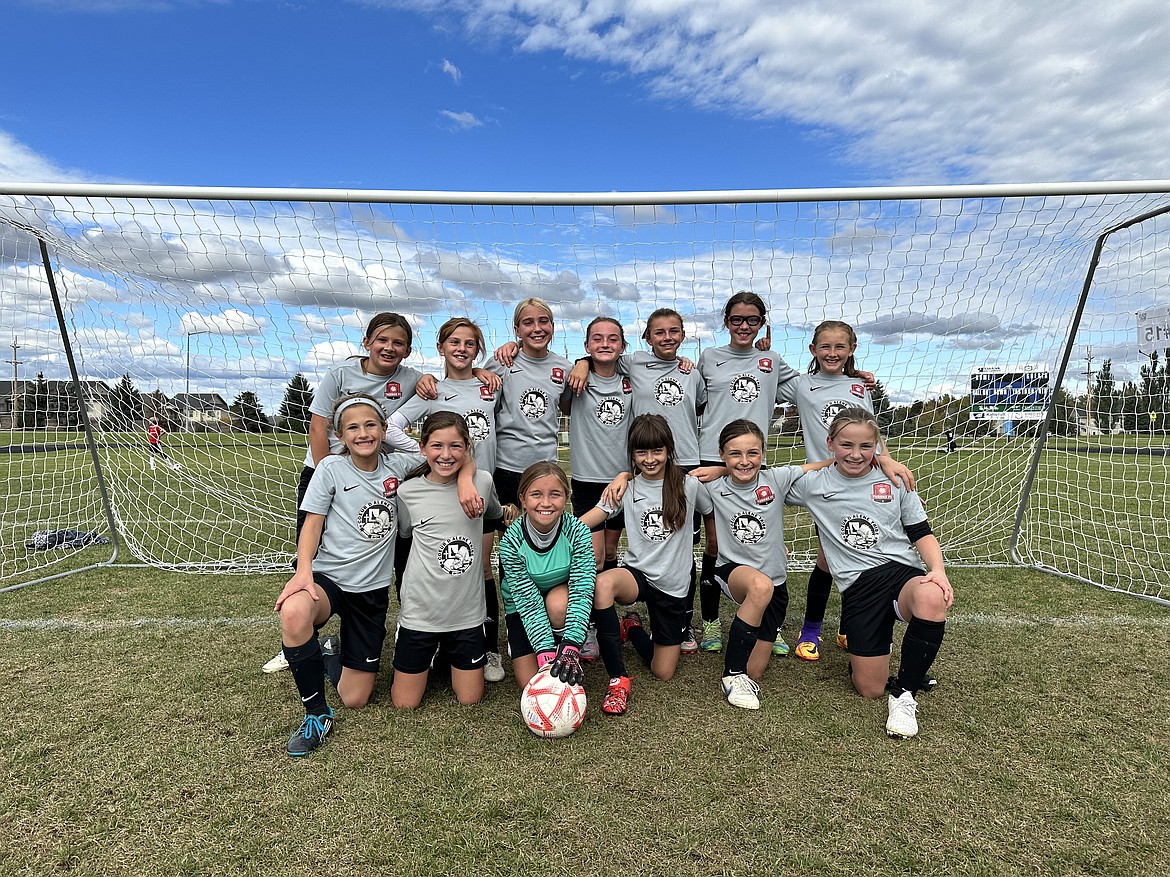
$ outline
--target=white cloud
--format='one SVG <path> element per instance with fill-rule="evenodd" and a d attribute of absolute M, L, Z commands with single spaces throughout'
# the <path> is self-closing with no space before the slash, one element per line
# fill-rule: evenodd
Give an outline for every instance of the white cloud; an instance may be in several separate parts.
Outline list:
<path fill-rule="evenodd" d="M 189 312 L 182 315 L 179 324 L 179 334 L 209 334 L 225 336 L 258 336 L 264 333 L 270 323 L 267 319 L 243 312 L 237 309 L 230 309 L 218 314 L 207 314 L 196 312 Z"/>
<path fill-rule="evenodd" d="M 603 63 L 641 78 L 650 93 L 707 109 L 785 120 L 844 136 L 843 156 L 892 181 L 936 182 L 1154 178 L 1170 176 L 1170 155 L 1163 147 L 1170 124 L 1170 93 L 1156 72 L 1163 67 L 1170 20 L 1157 0 L 1121 0 L 1112 4 L 1073 0 L 1058 7 L 998 0 L 964 5 L 918 0 L 885 0 L 836 8 L 802 2 L 735 0 L 714 5 L 707 0 L 460 0 L 443 6 L 462 15 L 466 30 L 476 38 L 500 38 L 527 52 L 558 52 L 572 58 Z M 433 14 L 432 0 L 394 0 Z"/>
<path fill-rule="evenodd" d="M 447 119 L 454 127 L 463 130 L 467 130 L 481 126 L 485 123 L 474 114 L 468 111 L 458 112 L 447 110 L 439 110 L 440 115 Z"/>
<path fill-rule="evenodd" d="M 449 75 L 455 84 L 459 84 L 462 78 L 462 74 L 459 68 L 452 62 L 448 59 L 444 58 L 441 65 L 441 71 L 445 74 Z"/>

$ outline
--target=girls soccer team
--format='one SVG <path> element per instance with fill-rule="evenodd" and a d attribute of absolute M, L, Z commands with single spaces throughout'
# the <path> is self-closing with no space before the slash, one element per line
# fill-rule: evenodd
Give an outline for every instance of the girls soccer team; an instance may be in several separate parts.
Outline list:
<path fill-rule="evenodd" d="M 705 352 L 696 371 L 677 355 L 684 336 L 681 315 L 663 308 L 650 316 L 643 335 L 652 353 L 626 357 L 623 328 L 612 318 L 598 318 L 585 330 L 588 361 L 575 367 L 548 350 L 554 333 L 553 312 L 540 299 L 525 299 L 513 314 L 518 343 L 498 349 L 481 384 L 470 368 L 484 349 L 482 332 L 465 317 L 449 320 L 438 335 L 447 375 L 433 388 L 399 363 L 410 351 L 409 325 L 386 319 L 381 342 L 374 319 L 363 341 L 386 399 L 394 383 L 402 394 L 387 431 L 385 403 L 368 395 L 338 396 L 329 419 L 341 454 L 324 456 L 320 422 L 311 438 L 311 469 L 303 480 L 296 572 L 278 598 L 284 650 L 307 716 L 287 744 L 289 755 L 310 754 L 333 729 L 322 680 L 329 674 L 344 705 L 359 708 L 370 699 L 381 654 L 396 536 L 411 534 L 415 545 L 399 578 L 400 602 L 391 699 L 396 707 L 417 707 L 439 652 L 451 666 L 452 687 L 461 704 L 482 699 L 486 668 L 498 668 L 498 600 L 489 561 L 503 500 L 521 508 L 500 542 L 500 580 L 512 667 L 521 686 L 546 663 L 564 681 L 579 682 L 591 616 L 609 682 L 601 707 L 605 715 L 625 714 L 632 691 L 621 648 L 628 641 L 656 678 L 670 680 L 691 633 L 695 564 L 692 519 L 706 518 L 704 643 L 722 639 L 717 610 L 720 592 L 738 604 L 727 640 L 722 689 L 731 705 L 758 710 L 761 678 L 771 653 L 782 653 L 779 631 L 787 607 L 783 504 L 806 505 L 817 524 L 821 545 L 814 577 L 838 582 L 853 687 L 866 698 L 888 693 L 887 734 L 905 738 L 917 734 L 915 699 L 939 648 L 953 596 L 939 547 L 905 469 L 878 455 L 881 436 L 853 362 L 856 340 L 846 323 L 823 323 L 813 336 L 813 382 L 751 346 L 765 321 L 764 302 L 752 293 L 736 293 L 723 310 L 731 344 Z M 777 400 L 796 401 L 805 429 L 807 465 L 764 468 L 768 419 Z M 340 672 L 328 674 L 315 633 L 333 613 L 341 617 Z M 810 580 L 810 603 L 798 645 L 816 653 L 824 605 Z M 556 463 L 557 417 L 570 410 L 571 483 Z M 894 620 L 907 621 L 899 673 L 887 678 Z M 647 603 L 649 633 L 635 611 L 618 618 L 616 604 Z M 614 558 L 620 523 L 626 528 L 628 549 L 620 567 Z M 419 444 L 407 439 L 403 430 L 424 414 Z M 419 389 L 415 398 L 392 378 L 401 374 Z"/>

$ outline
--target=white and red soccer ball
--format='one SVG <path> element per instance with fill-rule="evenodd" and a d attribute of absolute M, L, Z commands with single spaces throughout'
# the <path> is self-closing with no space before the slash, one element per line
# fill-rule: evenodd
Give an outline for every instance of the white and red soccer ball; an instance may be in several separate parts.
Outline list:
<path fill-rule="evenodd" d="M 587 701 L 584 688 L 579 685 L 570 685 L 551 675 L 549 668 L 545 667 L 536 674 L 523 689 L 520 698 L 520 712 L 528 728 L 535 734 L 549 739 L 567 736 L 579 727 L 585 715 Z"/>

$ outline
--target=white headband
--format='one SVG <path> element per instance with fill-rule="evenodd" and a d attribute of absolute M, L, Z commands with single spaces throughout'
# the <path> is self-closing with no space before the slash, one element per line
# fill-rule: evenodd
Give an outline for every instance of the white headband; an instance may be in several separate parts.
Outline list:
<path fill-rule="evenodd" d="M 348 408 L 360 404 L 369 406 L 376 409 L 378 413 L 380 421 L 385 423 L 385 413 L 379 404 L 372 398 L 361 396 L 356 396 L 345 400 L 338 405 L 334 412 L 334 427 L 335 431 L 340 431 L 341 427 L 341 415 Z"/>

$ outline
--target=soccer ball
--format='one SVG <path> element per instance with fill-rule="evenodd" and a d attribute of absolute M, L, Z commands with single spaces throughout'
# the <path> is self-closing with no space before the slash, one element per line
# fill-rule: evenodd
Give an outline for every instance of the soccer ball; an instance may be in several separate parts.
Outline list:
<path fill-rule="evenodd" d="M 546 666 L 538 672 L 523 689 L 520 699 L 520 712 L 529 729 L 534 733 L 545 738 L 557 738 L 569 735 L 579 727 L 585 715 L 587 701 L 584 687 L 577 685 L 571 686 L 552 676 Z"/>

